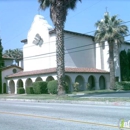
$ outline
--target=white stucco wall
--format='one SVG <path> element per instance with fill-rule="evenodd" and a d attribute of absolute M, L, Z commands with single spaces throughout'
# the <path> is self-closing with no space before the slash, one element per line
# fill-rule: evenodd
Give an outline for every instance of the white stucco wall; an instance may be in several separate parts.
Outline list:
<path fill-rule="evenodd" d="M 27 44 L 25 44 L 23 48 L 24 58 L 24 71 L 36 70 L 50 68 L 55 67 L 55 53 L 52 52 L 55 52 L 55 42 L 51 42 L 56 39 L 54 37 L 53 35 L 52 38 L 50 38 L 49 31 L 51 28 L 51 27 L 44 18 L 40 15 L 36 15 L 33 22 L 31 27 L 28 33 L 28 37 L 27 40 L 28 40 Z M 40 35 L 43 40 L 43 44 L 40 46 L 33 44 L 33 39 L 34 41 L 35 35 L 38 33 Z"/>
<path fill-rule="evenodd" d="M 73 85 L 76 81 L 76 79 L 79 75 L 80 76 L 83 78 L 84 82 L 83 89 L 86 90 L 86 86 L 88 82 L 89 77 L 92 76 L 94 77 L 94 81 L 95 87 L 96 90 L 100 89 L 99 83 L 99 79 L 102 75 L 105 79 L 105 89 L 109 89 L 110 84 L 109 83 L 109 73 L 66 73 L 65 75 L 69 77 L 70 81 L 70 90 L 72 93 L 73 89 Z M 29 80 L 29 78 L 33 81 L 31 82 L 35 82 L 37 77 L 43 78 L 41 79 L 44 81 L 46 81 L 47 77 L 52 76 L 56 81 L 57 77 L 56 73 L 51 73 L 53 74 L 47 74 L 41 75 L 43 74 L 37 75 L 35 75 L 23 77 L 19 77 L 11 79 L 7 79 L 8 86 L 9 88 L 9 84 L 12 79 L 14 81 L 15 93 L 16 95 L 17 93 L 17 86 L 18 88 L 17 84 L 19 79 L 21 79 L 23 82 L 23 86 L 25 90 L 26 90 L 25 88 L 29 86 L 26 86 L 26 82 L 28 78 Z"/>
<path fill-rule="evenodd" d="M 13 60 L 4 60 L 4 65 L 7 66 L 12 65 L 13 64 Z"/>
<path fill-rule="evenodd" d="M 108 44 L 106 41 L 104 45 L 102 44 L 96 43 L 96 68 L 98 69 L 102 69 L 108 71 L 109 71 L 109 65 L 108 61 L 109 57 L 109 49 Z"/>
<path fill-rule="evenodd" d="M 96 67 L 95 56 L 95 45 L 91 37 L 90 37 L 79 35 L 74 34 L 70 33 L 66 33 L 65 31 L 65 41 L 64 39 L 65 43 L 65 66 L 68 67 L 87 67 L 94 68 Z M 81 47 L 82 46 L 84 47 Z"/>
<path fill-rule="evenodd" d="M 119 51 L 126 50 L 127 52 L 129 48 L 130 50 L 130 44 L 126 43 L 125 43 L 121 44 L 121 46 L 119 47 Z"/>
<path fill-rule="evenodd" d="M 96 43 L 96 67 L 97 69 L 101 69 L 101 61 L 100 48 L 100 44 L 98 43 Z"/>
<path fill-rule="evenodd" d="M 20 71 L 22 70 L 16 67 L 11 67 L 11 68 L 3 70 L 2 73 L 2 94 L 3 92 L 3 83 L 7 83 L 7 80 L 4 78 L 7 77 L 9 75 L 13 74 L 13 69 L 16 69 L 18 73 Z"/>
<path fill-rule="evenodd" d="M 102 52 L 103 56 L 101 56 L 101 47 L 99 46 L 102 46 L 97 43 L 96 46 L 96 68 L 98 69 L 102 69 L 108 71 L 110 71 L 109 66 L 109 61 L 108 63 L 109 57 L 109 49 L 108 44 L 109 43 L 105 42 L 105 45 L 103 49 L 102 48 Z M 115 62 L 115 76 L 118 77 L 119 77 L 119 81 L 121 80 L 120 77 L 120 66 L 119 53 L 123 50 L 129 51 L 127 50 L 130 49 L 130 45 L 125 43 L 122 43 L 124 44 L 120 44 L 122 45 L 118 47 L 120 48 L 115 48 L 115 52 L 116 50 L 115 55 L 115 60 L 114 58 Z"/>
<path fill-rule="evenodd" d="M 104 69 L 103 70 L 109 71 L 109 47 L 107 42 L 105 42 L 105 45 L 103 51 L 103 59 Z"/>
<path fill-rule="evenodd" d="M 19 63 L 19 67 L 24 68 L 23 64 L 23 60 L 20 60 Z"/>
<path fill-rule="evenodd" d="M 56 36 L 54 33 L 50 34 L 49 33 L 51 27 L 43 17 L 39 15 L 36 15 L 33 22 L 28 34 L 27 44 L 24 44 L 23 48 L 24 58 L 24 71 L 38 70 L 43 69 L 56 67 Z M 73 33 L 67 33 L 65 32 L 64 42 L 65 50 L 65 66 L 68 67 L 88 67 L 95 68 L 95 45 L 92 39 L 92 37 L 83 36 L 81 35 L 77 35 Z M 40 35 L 43 40 L 43 42 L 42 46 L 40 46 L 33 44 L 33 41 L 37 33 Z M 68 49 L 76 47 L 80 47 L 78 46 L 84 46 L 84 47 L 71 50 L 68 50 Z M 78 51 L 80 52 L 71 53 L 74 51 Z"/>

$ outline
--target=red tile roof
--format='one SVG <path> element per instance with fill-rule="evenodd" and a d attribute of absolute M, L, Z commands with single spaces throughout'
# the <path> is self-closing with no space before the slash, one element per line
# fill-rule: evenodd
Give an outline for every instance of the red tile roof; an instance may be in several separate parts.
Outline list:
<path fill-rule="evenodd" d="M 1 68 L 3 72 L 3 70 L 6 70 L 14 67 L 22 70 L 24 69 L 16 65 L 11 65 Z"/>
<path fill-rule="evenodd" d="M 14 58 L 3 55 L 2 58 L 5 60 L 14 60 Z"/>
<path fill-rule="evenodd" d="M 49 69 L 36 70 L 32 71 L 21 71 L 19 72 L 8 76 L 7 78 L 17 77 L 21 77 L 34 75 L 43 74 L 56 73 L 56 68 L 51 68 Z M 107 71 L 98 69 L 92 68 L 65 68 L 65 72 L 68 73 L 110 73 Z"/>

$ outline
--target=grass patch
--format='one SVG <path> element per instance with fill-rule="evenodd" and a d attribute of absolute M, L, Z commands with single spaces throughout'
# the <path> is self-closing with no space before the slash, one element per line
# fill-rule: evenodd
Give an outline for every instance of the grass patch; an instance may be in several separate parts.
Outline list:
<path fill-rule="evenodd" d="M 104 102 L 108 101 L 109 102 L 130 102 L 130 98 L 125 98 L 127 97 L 123 98 L 118 97 L 116 98 L 100 97 L 96 98 L 98 97 L 90 97 L 84 98 L 76 97 L 72 97 L 67 95 L 63 96 L 58 96 L 55 94 L 51 95 L 53 94 L 27 94 L 29 95 L 25 94 L 19 94 L 15 95 L 11 94 L 0 94 L 0 99 L 25 99 L 36 100 L 51 101 L 55 101 L 53 100 L 58 101 L 79 101 L 77 102 L 84 101 L 93 101 Z"/>
<path fill-rule="evenodd" d="M 100 93 L 104 93 L 109 92 L 107 93 L 111 92 L 115 92 L 115 90 L 94 90 L 90 91 L 86 90 L 86 91 L 75 92 L 71 93 L 75 95 L 80 93 L 89 94 L 93 94 Z"/>

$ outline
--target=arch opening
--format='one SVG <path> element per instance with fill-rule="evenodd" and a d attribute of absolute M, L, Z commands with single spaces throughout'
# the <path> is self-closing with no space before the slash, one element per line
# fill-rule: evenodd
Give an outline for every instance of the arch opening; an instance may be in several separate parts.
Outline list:
<path fill-rule="evenodd" d="M 65 82 L 67 83 L 68 87 L 68 91 L 69 93 L 72 92 L 71 80 L 69 76 L 65 75 Z"/>
<path fill-rule="evenodd" d="M 15 93 L 15 84 L 13 80 L 12 79 L 9 83 L 9 85 L 10 93 L 13 94 Z"/>
<path fill-rule="evenodd" d="M 84 88 L 85 82 L 83 77 L 79 75 L 79 76 L 76 77 L 75 82 L 76 84 L 76 81 L 79 85 L 78 86 L 78 91 L 82 91 L 85 90 L 85 86 Z"/>
<path fill-rule="evenodd" d="M 99 86 L 101 90 L 105 89 L 106 87 L 105 80 L 104 76 L 100 76 L 99 81 Z"/>
<path fill-rule="evenodd" d="M 51 81 L 55 79 L 51 76 L 48 76 L 46 80 L 46 81 L 50 82 L 48 81 Z"/>
<path fill-rule="evenodd" d="M 43 81 L 41 77 L 37 77 L 35 81 L 35 82 L 42 81 Z"/>
<path fill-rule="evenodd" d="M 28 78 L 26 81 L 26 87 L 30 87 L 31 86 L 33 82 L 32 82 L 31 78 Z"/>
<path fill-rule="evenodd" d="M 88 89 L 91 90 L 95 90 L 95 80 L 94 76 L 90 75 L 92 76 L 89 76 L 88 81 L 89 85 Z"/>
<path fill-rule="evenodd" d="M 20 78 L 17 82 L 17 87 L 23 87 L 23 82 Z"/>

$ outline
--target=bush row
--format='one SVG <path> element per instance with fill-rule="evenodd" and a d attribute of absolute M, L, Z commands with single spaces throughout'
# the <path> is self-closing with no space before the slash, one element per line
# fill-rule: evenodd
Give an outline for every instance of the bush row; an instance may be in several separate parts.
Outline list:
<path fill-rule="evenodd" d="M 51 80 L 53 81 L 49 81 L 47 85 L 48 93 L 55 94 L 57 94 L 58 90 L 57 92 L 58 87 L 58 83 L 57 80 Z M 69 93 L 69 87 L 67 83 L 68 82 L 65 82 L 64 87 L 66 93 Z"/>
<path fill-rule="evenodd" d="M 23 87 L 19 87 L 18 89 L 17 87 L 17 94 L 24 94 L 25 93 L 25 89 Z"/>
<path fill-rule="evenodd" d="M 36 82 L 32 83 L 32 86 L 30 86 L 26 87 L 26 93 L 29 94 L 47 94 L 47 82 L 41 81 Z"/>
<path fill-rule="evenodd" d="M 30 86 L 26 87 L 26 93 L 29 94 L 47 94 L 47 93 L 51 94 L 49 93 L 53 94 L 57 94 L 58 84 L 57 80 L 53 80 L 48 82 L 41 81 L 32 83 L 32 86 Z M 25 91 L 23 87 L 19 87 L 17 90 L 18 95 L 19 94 L 21 94 L 25 93 Z M 65 90 L 67 94 L 69 92 L 69 88 L 67 83 L 65 83 Z"/>
<path fill-rule="evenodd" d="M 122 81 L 120 82 L 116 82 L 115 85 L 115 89 L 120 90 L 130 90 L 130 82 L 126 81 Z"/>

